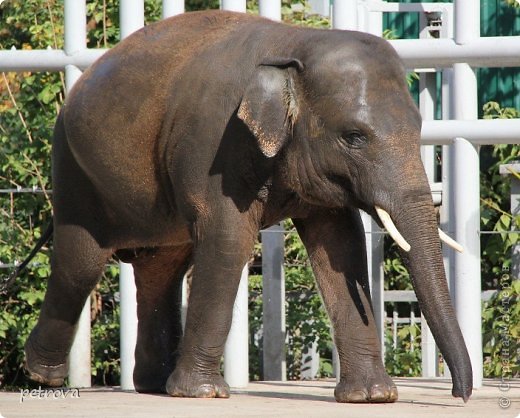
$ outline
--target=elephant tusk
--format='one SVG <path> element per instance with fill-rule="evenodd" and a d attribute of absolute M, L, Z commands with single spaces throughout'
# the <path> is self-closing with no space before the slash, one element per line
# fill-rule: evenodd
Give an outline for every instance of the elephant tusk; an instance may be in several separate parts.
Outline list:
<path fill-rule="evenodd" d="M 394 240 L 404 251 L 409 252 L 411 247 L 409 243 L 408 243 L 397 229 L 388 212 L 377 206 L 374 207 L 381 221 L 387 230 L 390 235 Z"/>
<path fill-rule="evenodd" d="M 439 228 L 438 230 L 440 239 L 455 250 L 463 254 L 464 250 L 461 244 L 460 244 L 450 237 Z"/>

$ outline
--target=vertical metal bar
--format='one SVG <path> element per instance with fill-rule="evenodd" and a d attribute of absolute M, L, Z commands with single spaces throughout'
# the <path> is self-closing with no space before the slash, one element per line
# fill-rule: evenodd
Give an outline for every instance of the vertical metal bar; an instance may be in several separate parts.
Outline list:
<path fill-rule="evenodd" d="M 500 174 L 503 176 L 509 176 L 511 184 L 510 197 L 510 213 L 514 221 L 520 217 L 520 181 L 517 175 L 520 174 L 520 161 L 512 161 L 511 163 L 500 165 Z M 502 271 L 506 278 L 508 274 L 512 280 L 520 280 L 520 242 L 516 242 L 511 249 L 511 265 L 510 269 Z M 512 221 L 511 224 L 511 230 L 516 230 L 517 228 L 516 222 Z M 505 288 L 502 284 L 501 288 Z"/>
<path fill-rule="evenodd" d="M 520 216 L 520 181 L 516 176 L 511 176 L 511 203 L 510 201 L 511 214 L 514 219 Z M 512 246 L 511 253 L 512 260 L 511 261 L 511 275 L 513 280 L 520 280 L 520 243 L 518 240 L 515 245 Z M 516 229 L 515 223 L 513 221 L 512 225 L 512 229 Z M 517 173 L 520 171 L 517 168 Z"/>
<path fill-rule="evenodd" d="M 325 17 L 330 17 L 331 13 L 331 0 L 308 0 L 307 2 L 307 6 L 309 6 L 311 14 L 312 13 L 318 14 Z"/>
<path fill-rule="evenodd" d="M 437 373 L 437 353 L 435 341 L 426 320 L 422 314 L 421 319 L 421 347 L 422 377 L 435 377 Z M 419 87 L 419 94 L 420 110 L 423 120 L 435 120 L 436 90 L 436 72 L 425 72 L 420 74 Z M 435 182 L 435 150 L 434 146 L 421 146 L 421 156 L 430 185 Z M 420 34 L 424 37 L 428 37 L 428 32 L 423 30 Z M 426 25 L 426 20 L 424 17 L 422 24 Z"/>
<path fill-rule="evenodd" d="M 184 333 L 185 329 L 187 312 L 188 304 L 188 286 L 187 277 L 186 275 L 183 279 L 182 287 L 181 306 L 181 321 L 183 333 Z"/>
<path fill-rule="evenodd" d="M 332 6 L 332 26 L 334 29 L 353 30 L 358 30 L 358 15 L 357 10 L 358 4 L 357 0 L 334 0 Z"/>
<path fill-rule="evenodd" d="M 69 386 L 76 388 L 91 388 L 91 315 L 90 297 L 89 295 L 82 310 L 71 350 L 69 354 Z"/>
<path fill-rule="evenodd" d="M 262 261 L 263 283 L 263 374 L 264 380 L 286 380 L 285 336 L 286 331 L 285 322 L 285 289 L 283 264 L 284 254 L 284 228 L 280 225 L 276 225 L 261 232 L 262 240 Z"/>
<path fill-rule="evenodd" d="M 392 330 L 393 342 L 393 349 L 396 350 L 397 348 L 398 325 L 398 313 L 395 309 L 393 312 Z"/>
<path fill-rule="evenodd" d="M 231 388 L 246 388 L 249 382 L 249 351 L 248 346 L 249 342 L 248 335 L 249 330 L 248 323 L 248 266 L 246 265 L 243 270 L 236 298 L 233 309 L 233 316 L 231 328 L 226 341 L 224 353 L 224 378 Z"/>
<path fill-rule="evenodd" d="M 65 31 L 64 48 L 66 54 L 71 55 L 86 48 L 86 0 L 65 0 L 64 9 L 64 27 Z"/>
<path fill-rule="evenodd" d="M 385 353 L 385 323 L 386 313 L 384 305 L 384 238 L 383 231 L 372 218 L 371 221 L 371 246 L 366 248 L 371 248 L 371 261 L 370 265 L 371 273 L 371 293 L 374 311 L 375 322 L 381 346 L 381 354 L 384 363 Z"/>
<path fill-rule="evenodd" d="M 246 387 L 248 383 L 248 303 L 247 274 L 248 266 L 246 265 L 243 270 L 243 274 L 235 302 L 233 313 L 233 322 L 232 329 L 229 334 L 225 349 L 224 373 L 226 380 L 231 387 Z M 238 12 L 246 13 L 246 0 L 221 0 L 221 9 Z"/>
<path fill-rule="evenodd" d="M 133 374 L 135 363 L 135 350 L 137 338 L 137 312 L 136 289 L 132 265 L 120 262 L 120 267 L 120 356 L 121 372 L 121 390 L 134 390 Z"/>
<path fill-rule="evenodd" d="M 367 260 L 368 274 L 376 328 L 381 346 L 381 350 L 383 361 L 385 352 L 384 341 L 384 329 L 386 313 L 384 307 L 384 274 L 383 261 L 384 237 L 383 232 L 368 214 L 361 212 L 363 224 L 365 232 Z"/>
<path fill-rule="evenodd" d="M 162 3 L 162 17 L 163 19 L 180 14 L 184 13 L 185 11 L 185 1 L 183 0 L 163 0 Z"/>
<path fill-rule="evenodd" d="M 384 329 L 386 313 L 384 305 L 384 237 L 381 229 L 373 219 L 362 211 L 362 219 L 365 231 L 367 260 L 368 273 L 376 328 L 381 348 L 381 352 L 383 363 L 385 356 L 385 348 Z M 382 36 L 382 12 L 370 12 L 367 5 L 363 5 L 366 16 L 367 31 L 377 36 Z"/>
<path fill-rule="evenodd" d="M 455 193 L 451 176 L 450 164 L 451 146 L 447 145 L 442 147 L 442 182 L 443 186 L 442 204 L 440 214 L 440 226 L 443 231 L 447 232 L 450 236 L 454 236 L 454 211 L 453 204 Z M 450 119 L 453 113 L 451 108 L 452 99 L 453 69 L 447 68 L 442 71 L 442 119 Z M 454 304 L 454 282 L 455 278 L 454 267 L 454 255 L 452 250 L 447 246 L 443 246 L 443 256 L 446 275 L 452 301 Z M 442 17 L 442 23 L 441 38 L 454 38 L 454 24 L 453 7 L 445 8 Z M 451 377 L 449 368 L 445 366 L 442 373 L 443 377 Z"/>
<path fill-rule="evenodd" d="M 277 21 L 281 20 L 281 1 L 275 0 L 259 0 L 259 14 L 264 17 Z"/>
<path fill-rule="evenodd" d="M 332 360 L 333 374 L 336 380 L 336 383 L 339 383 L 341 379 L 340 366 L 339 356 L 336 345 L 334 343 L 332 351 Z M 333 332 L 332 328 L 330 332 Z"/>
<path fill-rule="evenodd" d="M 133 375 L 133 371 L 135 364 L 135 349 L 137 337 L 137 308 L 135 280 L 131 264 L 120 263 L 120 346 L 121 368 L 121 388 L 124 390 L 134 390 Z M 120 15 L 121 39 L 123 39 L 135 31 L 144 26 L 144 0 L 121 0 L 120 5 Z"/>
<path fill-rule="evenodd" d="M 478 148 L 465 139 L 455 138 L 450 162 L 452 169 L 452 178 L 455 190 L 454 213 L 455 239 L 463 245 L 465 253 L 456 253 L 454 257 L 455 265 L 455 307 L 459 323 L 468 349 L 473 371 L 473 385 L 476 389 L 482 386 L 483 373 L 482 354 L 481 309 L 480 238 L 479 234 L 480 220 L 480 208 L 479 159 Z M 454 81 L 453 102 L 454 119 L 473 120 L 478 118 L 477 81 L 475 72 L 467 63 L 453 65 L 453 77 Z M 455 43 L 464 44 L 480 36 L 480 8 L 478 2 L 471 0 L 455 0 Z"/>
<path fill-rule="evenodd" d="M 413 307 L 410 303 L 411 312 L 410 310 L 410 330 L 412 330 L 414 326 L 415 328 L 416 322 L 415 313 L 413 309 Z M 412 331 L 410 331 L 410 351 L 414 353 L 415 349 L 414 345 L 415 339 L 414 335 Z M 423 353 L 422 353 L 423 355 L 425 354 Z"/>
<path fill-rule="evenodd" d="M 423 120 L 435 120 L 436 73 L 434 72 L 424 72 L 419 74 L 419 100 L 421 116 Z M 430 184 L 435 183 L 435 151 L 434 146 L 430 145 L 425 146 L 421 146 L 421 156 L 426 173 Z"/>
<path fill-rule="evenodd" d="M 135 31 L 143 27 L 144 25 L 144 0 L 120 0 L 120 17 L 121 39 L 125 38 Z"/>
<path fill-rule="evenodd" d="M 246 0 L 221 0 L 221 9 L 230 11 L 241 12 L 245 13 L 246 11 Z"/>
<path fill-rule="evenodd" d="M 379 11 L 370 11 L 369 7 L 368 5 L 364 5 L 366 12 L 367 32 L 376 36 L 382 37 L 383 31 L 383 13 Z"/>
<path fill-rule="evenodd" d="M 75 337 L 69 356 L 69 382 L 72 387 L 83 388 L 91 386 L 91 349 L 90 326 L 90 297 L 88 297 L 81 313 Z M 64 20 L 65 30 L 64 49 L 66 54 L 70 55 L 86 48 L 86 0 L 66 0 L 64 6 Z M 74 84 L 80 77 L 82 73 L 76 66 L 69 65 L 65 68 L 66 84 L 66 88 L 67 94 L 71 90 Z"/>
<path fill-rule="evenodd" d="M 455 236 L 454 227 L 454 209 L 453 204 L 455 193 L 453 182 L 451 176 L 452 165 L 450 164 L 450 160 L 452 145 L 444 145 L 442 148 L 442 185 L 443 189 L 442 200 L 442 204 L 440 214 L 440 228 L 451 236 Z M 443 69 L 442 94 L 442 107 L 443 119 L 450 119 L 453 112 L 451 110 L 451 102 L 453 73 L 452 69 Z M 454 291 L 455 287 L 454 282 L 455 278 L 454 265 L 454 252 L 450 247 L 443 245 L 443 260 L 452 302 L 454 305 Z M 449 368 L 445 365 L 442 372 L 442 376 L 449 378 L 451 376 Z"/>

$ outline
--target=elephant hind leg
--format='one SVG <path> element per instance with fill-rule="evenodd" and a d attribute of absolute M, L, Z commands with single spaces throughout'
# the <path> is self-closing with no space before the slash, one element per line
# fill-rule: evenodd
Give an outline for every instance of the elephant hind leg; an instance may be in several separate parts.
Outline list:
<path fill-rule="evenodd" d="M 167 379 L 175 367 L 177 352 L 182 335 L 181 313 L 182 285 L 183 278 L 189 266 L 192 250 L 192 243 L 178 246 L 158 248 L 146 254 L 141 255 L 132 262 L 134 269 L 137 291 L 138 334 L 135 355 L 135 365 L 133 377 L 135 387 L 138 392 L 159 392 L 164 393 Z"/>
<path fill-rule="evenodd" d="M 100 278 L 107 260 L 111 254 L 111 250 L 101 248 L 89 232 L 80 226 L 57 224 L 54 231 L 54 247 L 51 263 L 52 272 L 48 283 L 48 287 L 37 324 L 31 333 L 25 345 L 25 369 L 30 379 L 42 384 L 50 386 L 61 386 L 68 372 L 68 356 L 72 345 L 80 314 L 87 298 Z"/>

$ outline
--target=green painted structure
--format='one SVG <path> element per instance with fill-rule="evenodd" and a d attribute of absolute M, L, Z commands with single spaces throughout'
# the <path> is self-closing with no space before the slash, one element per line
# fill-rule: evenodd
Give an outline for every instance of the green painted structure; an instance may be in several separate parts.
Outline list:
<path fill-rule="evenodd" d="M 483 105 L 489 101 L 496 101 L 503 107 L 513 107 L 520 110 L 520 67 L 513 68 L 486 68 L 478 69 L 479 108 L 481 116 Z M 480 0 L 481 12 L 481 36 L 520 36 L 520 7 L 513 7 L 506 4 L 504 0 Z M 419 18 L 417 13 L 385 13 L 383 22 L 384 28 L 392 30 L 392 35 L 398 38 L 419 38 Z M 418 1 L 400 1 L 404 2 L 420 2 Z M 416 82 L 414 88 L 418 90 Z M 447 0 L 440 2 L 452 2 Z"/>

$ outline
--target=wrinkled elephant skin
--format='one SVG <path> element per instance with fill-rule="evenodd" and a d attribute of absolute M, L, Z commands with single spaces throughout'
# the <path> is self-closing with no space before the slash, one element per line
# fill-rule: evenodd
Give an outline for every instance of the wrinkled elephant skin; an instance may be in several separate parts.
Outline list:
<path fill-rule="evenodd" d="M 54 234 L 52 272 L 40 317 L 26 344 L 26 367 L 31 377 L 44 385 L 60 385 L 67 374 L 67 359 L 83 303 L 98 281 L 108 259 L 114 255 L 135 266 L 139 320 L 134 383 L 139 392 L 162 392 L 185 397 L 229 397 L 229 388 L 220 375 L 219 365 L 232 316 L 232 309 L 242 269 L 249 257 L 259 230 L 291 217 L 306 247 L 332 325 L 340 360 L 340 380 L 334 393 L 338 402 L 395 402 L 398 394 L 382 363 L 368 284 L 364 234 L 359 208 L 377 218 L 376 207 L 386 213 L 411 249 L 402 252 L 423 311 L 453 376 L 453 395 L 468 400 L 473 385 L 469 358 L 448 295 L 433 204 L 419 153 L 421 119 L 407 89 L 404 68 L 391 46 L 384 40 L 364 33 L 294 27 L 243 14 L 211 11 L 185 14 L 147 26 L 124 40 L 87 69 L 68 97 L 56 123 L 53 146 Z M 180 319 L 181 281 L 189 267 L 193 266 L 187 322 L 183 335 Z"/>

